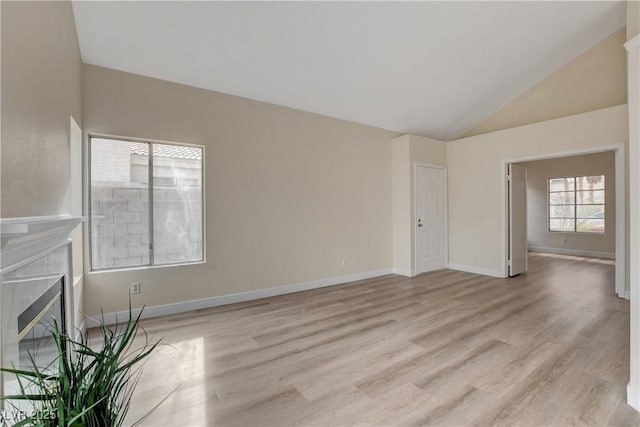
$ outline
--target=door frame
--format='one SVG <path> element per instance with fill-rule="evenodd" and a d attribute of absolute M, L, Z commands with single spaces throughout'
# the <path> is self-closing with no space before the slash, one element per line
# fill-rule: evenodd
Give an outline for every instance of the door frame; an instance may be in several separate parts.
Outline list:
<path fill-rule="evenodd" d="M 508 269 L 507 265 L 509 232 L 508 227 L 509 213 L 507 189 L 507 164 L 541 160 L 612 151 L 615 153 L 615 203 L 616 209 L 615 228 L 615 291 L 619 298 L 629 299 L 629 291 L 626 287 L 626 216 L 625 193 L 626 189 L 625 174 L 625 147 L 623 143 L 604 146 L 542 154 L 502 160 L 501 165 L 502 183 L 501 187 L 503 204 L 502 215 L 502 245 L 503 277 L 508 277 Z"/>
<path fill-rule="evenodd" d="M 411 232 L 412 255 L 412 277 L 422 273 L 417 271 L 417 233 L 418 233 L 416 225 L 417 217 L 417 168 L 422 167 L 444 170 L 444 202 L 445 238 L 444 240 L 445 268 L 448 268 L 449 262 L 449 246 L 448 217 L 448 172 L 446 166 L 435 164 L 419 162 L 414 162 L 412 170 L 413 178 L 412 182 L 413 188 L 413 196 L 411 201 L 412 205 L 411 220 L 412 234 Z"/>

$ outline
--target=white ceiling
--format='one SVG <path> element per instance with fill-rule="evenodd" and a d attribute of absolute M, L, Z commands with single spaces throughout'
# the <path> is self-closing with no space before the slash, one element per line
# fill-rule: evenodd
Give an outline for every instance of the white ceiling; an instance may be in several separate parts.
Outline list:
<path fill-rule="evenodd" d="M 175 2 L 92 2 L 74 1 L 73 6 L 83 62 L 272 103 L 402 132 L 418 134 L 445 140 L 454 139 L 625 24 L 625 1 L 509 2 Z"/>

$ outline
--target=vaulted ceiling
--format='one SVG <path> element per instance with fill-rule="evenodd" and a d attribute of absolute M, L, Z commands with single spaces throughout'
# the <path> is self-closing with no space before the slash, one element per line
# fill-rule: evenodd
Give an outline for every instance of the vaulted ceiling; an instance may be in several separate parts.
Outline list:
<path fill-rule="evenodd" d="M 625 1 L 455 2 L 143 2 L 75 1 L 73 6 L 83 62 L 263 101 L 402 132 L 418 134 L 444 140 L 454 139 L 625 24 Z"/>

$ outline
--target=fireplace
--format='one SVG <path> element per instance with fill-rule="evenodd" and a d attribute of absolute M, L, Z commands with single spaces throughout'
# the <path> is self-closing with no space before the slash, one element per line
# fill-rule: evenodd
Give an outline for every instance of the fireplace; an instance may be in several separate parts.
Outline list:
<path fill-rule="evenodd" d="M 58 364 L 51 364 L 57 357 L 56 345 L 51 334 L 54 321 L 67 333 L 73 332 L 74 318 L 74 305 L 71 264 L 72 260 L 70 232 L 81 223 L 83 218 L 59 217 L 2 220 L 2 243 L 0 255 L 1 274 L 0 295 L 0 365 L 5 368 L 30 369 L 33 360 L 40 367 L 49 367 L 54 371 Z M 19 390 L 15 375 L 5 374 L 0 376 L 0 395 L 10 395 Z"/>
<path fill-rule="evenodd" d="M 18 362 L 21 367 L 30 367 L 34 363 L 40 367 L 47 367 L 56 357 L 57 351 L 52 332 L 55 323 L 62 332 L 67 332 L 65 317 L 64 296 L 64 276 L 61 276 L 50 286 L 32 303 L 17 316 L 18 346 Z M 36 281 L 48 279 L 35 278 Z M 20 286 L 29 286 L 27 283 Z"/>

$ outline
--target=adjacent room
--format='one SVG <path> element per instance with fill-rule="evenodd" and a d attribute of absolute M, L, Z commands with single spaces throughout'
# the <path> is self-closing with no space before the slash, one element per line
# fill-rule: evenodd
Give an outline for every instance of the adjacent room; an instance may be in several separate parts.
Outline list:
<path fill-rule="evenodd" d="M 0 396 L 0 425 L 140 426 L 639 425 L 640 418 L 640 1 L 466 2 L 262 2 L 118 1 L 1 1 Z"/>
<path fill-rule="evenodd" d="M 527 228 L 530 251 L 609 259 L 615 259 L 615 202 L 616 198 L 615 171 L 615 152 L 608 151 L 598 153 L 519 163 L 527 170 Z"/>

